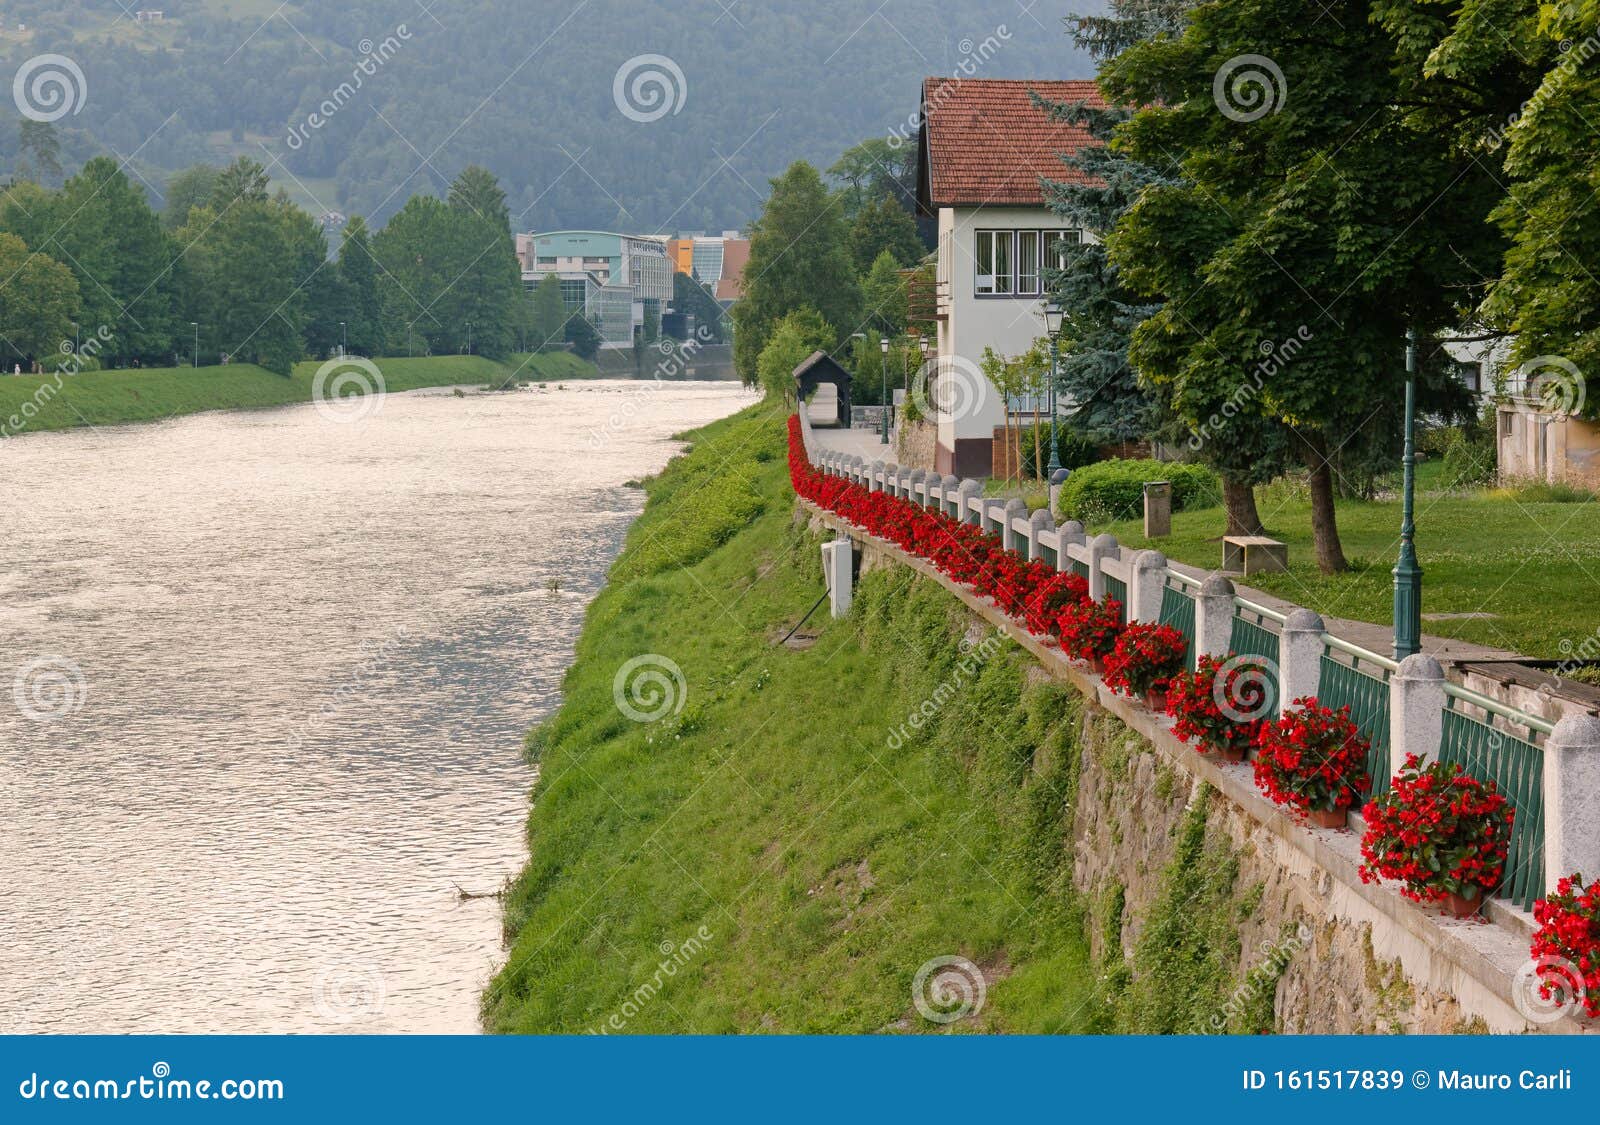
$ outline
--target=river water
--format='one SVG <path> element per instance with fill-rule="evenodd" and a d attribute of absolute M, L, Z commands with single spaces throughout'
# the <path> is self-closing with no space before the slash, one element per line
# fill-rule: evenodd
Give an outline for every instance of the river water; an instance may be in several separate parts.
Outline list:
<path fill-rule="evenodd" d="M 735 384 L 598 382 L 496 395 L 425 392 L 388 396 L 376 412 L 353 420 L 312 407 L 200 415 L 154 425 L 21 436 L 0 447 L 0 1032 L 475 1032 L 478 994 L 502 956 L 498 901 L 460 897 L 497 890 L 522 864 L 530 771 L 520 755 L 524 730 L 552 709 L 583 615 L 643 498 L 628 482 L 658 470 L 677 448 L 670 435 L 728 414 L 751 401 Z"/>

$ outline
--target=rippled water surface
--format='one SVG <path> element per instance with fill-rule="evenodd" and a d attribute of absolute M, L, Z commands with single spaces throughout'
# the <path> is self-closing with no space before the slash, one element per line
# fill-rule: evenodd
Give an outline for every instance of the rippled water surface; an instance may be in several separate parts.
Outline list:
<path fill-rule="evenodd" d="M 520 865 L 530 772 L 519 754 L 524 729 L 551 709 L 585 609 L 643 498 L 625 482 L 658 470 L 676 449 L 669 435 L 730 413 L 750 400 L 732 385 L 594 383 L 504 395 L 394 394 L 367 420 L 337 424 L 310 407 L 197 416 L 150 426 L 25 436 L 0 447 L 0 1032 L 476 1031 L 477 995 L 501 956 L 497 902 L 459 896 L 496 890 Z"/>

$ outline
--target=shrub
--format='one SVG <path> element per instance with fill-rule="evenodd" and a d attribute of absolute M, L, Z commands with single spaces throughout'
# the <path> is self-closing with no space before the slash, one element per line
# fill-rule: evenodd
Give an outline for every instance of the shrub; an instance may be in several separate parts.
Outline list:
<path fill-rule="evenodd" d="M 1459 429 L 1453 429 L 1443 451 L 1444 484 L 1449 488 L 1465 488 L 1493 483 L 1497 470 L 1496 449 L 1492 438 L 1471 436 Z"/>
<path fill-rule="evenodd" d="M 1076 470 L 1063 485 L 1060 496 L 1060 515 L 1087 523 L 1112 522 L 1137 518 L 1142 511 L 1143 485 L 1149 481 L 1169 480 L 1173 487 L 1173 506 L 1175 511 L 1205 507 L 1216 503 L 1219 495 L 1218 481 L 1211 471 L 1199 465 L 1148 460 L 1106 460 Z"/>
<path fill-rule="evenodd" d="M 1055 428 L 1057 454 L 1062 467 L 1072 471 L 1095 463 L 1098 459 L 1098 446 L 1082 433 L 1064 424 L 1058 424 Z M 1033 426 L 1024 420 L 1020 439 L 1021 465 L 1024 477 L 1035 478 L 1035 438 Z M 1040 435 L 1046 443 L 1040 458 L 1041 463 L 1047 465 L 1049 456 L 1050 427 L 1046 425 L 1040 428 Z"/>
<path fill-rule="evenodd" d="M 1470 901 L 1487 895 L 1500 884 L 1508 851 L 1514 812 L 1493 782 L 1485 783 L 1465 773 L 1460 764 L 1435 762 L 1423 767 L 1420 757 L 1410 754 L 1388 793 L 1373 800 L 1363 809 L 1367 827 L 1360 847 L 1364 859 L 1360 875 L 1365 883 L 1390 878 L 1403 882 L 1402 895 L 1417 902 L 1438 902 L 1451 893 Z"/>
<path fill-rule="evenodd" d="M 1558 879 L 1557 889 L 1533 905 L 1534 915 L 1539 927 L 1533 938 L 1529 955 L 1539 967 L 1540 995 L 1546 1000 L 1581 1003 L 1587 1016 L 1600 1018 L 1600 880 L 1586 886 L 1580 874 Z"/>
<path fill-rule="evenodd" d="M 1144 623 L 1130 623 L 1117 638 L 1113 651 L 1106 659 L 1106 682 L 1115 690 L 1127 695 L 1138 697 L 1155 690 L 1165 689 L 1171 679 L 1183 671 L 1187 646 L 1182 634 L 1170 626 Z"/>
<path fill-rule="evenodd" d="M 1083 660 L 1103 659 L 1113 651 L 1121 628 L 1121 603 L 1108 597 L 1102 604 L 1086 598 L 1081 602 L 1070 604 L 1058 616 L 1059 633 L 1063 649 L 1072 657 Z"/>
<path fill-rule="evenodd" d="M 1167 713 L 1177 719 L 1173 731 L 1178 738 L 1192 744 L 1201 754 L 1222 754 L 1242 759 L 1253 744 L 1262 720 L 1256 718 L 1237 719 L 1235 715 L 1266 711 L 1268 703 L 1265 687 L 1255 675 L 1255 666 L 1239 664 L 1231 656 L 1225 663 L 1207 655 L 1200 658 L 1195 671 L 1180 673 L 1169 682 Z"/>
<path fill-rule="evenodd" d="M 1297 700 L 1276 722 L 1262 725 L 1256 736 L 1255 780 L 1259 789 L 1276 803 L 1302 812 L 1343 812 L 1354 806 L 1371 785 L 1365 769 L 1369 746 L 1344 707 L 1336 711 L 1321 705 L 1314 697 Z"/>

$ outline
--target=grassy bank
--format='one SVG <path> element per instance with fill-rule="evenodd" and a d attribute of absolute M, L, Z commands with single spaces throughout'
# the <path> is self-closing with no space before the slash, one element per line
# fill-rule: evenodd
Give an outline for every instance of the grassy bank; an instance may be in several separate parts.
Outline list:
<path fill-rule="evenodd" d="M 97 371 L 65 376 L 0 376 L 0 431 L 7 435 L 94 425 L 108 425 L 157 420 L 206 410 L 269 407 L 312 401 L 314 377 L 321 363 L 298 363 L 288 379 L 252 365 Z M 436 386 L 501 384 L 515 371 L 520 382 L 554 382 L 599 377 L 595 367 L 565 352 L 518 357 L 509 365 L 474 356 L 401 357 L 376 359 L 389 393 Z"/>
<path fill-rule="evenodd" d="M 530 863 L 505 897 L 508 963 L 484 994 L 485 1025 L 499 1032 L 939 1031 L 912 1004 L 917 970 L 939 956 L 969 957 L 989 978 L 987 1005 L 954 1029 L 1022 1032 L 1103 1030 L 1107 1023 L 1070 890 L 1069 832 L 1080 710 L 1069 688 L 1033 677 L 1020 650 L 974 628 L 954 597 L 898 568 L 864 576 L 851 618 L 833 623 L 822 608 L 806 627 L 816 641 L 803 651 L 774 644 L 822 594 L 818 540 L 794 522 L 780 419 L 759 406 L 696 434 L 693 450 L 649 485 L 649 501 L 606 588 L 591 608 L 559 712 L 529 738 L 541 772 L 529 825 Z M 613 689 L 625 664 L 648 654 L 682 670 L 665 717 L 640 723 L 623 714 Z M 906 720 L 930 699 L 929 718 L 916 730 Z"/>
<path fill-rule="evenodd" d="M 1417 548 L 1424 571 L 1423 613 L 1461 616 L 1425 619 L 1424 631 L 1504 648 L 1535 657 L 1561 659 L 1594 634 L 1593 596 L 1600 571 L 1600 504 L 1590 499 L 1553 503 L 1541 491 L 1450 491 L 1437 488 L 1437 465 L 1428 465 L 1421 474 L 1417 509 Z M 1287 574 L 1251 576 L 1250 583 L 1327 615 L 1381 623 L 1392 621 L 1393 578 L 1401 514 L 1398 500 L 1374 502 L 1341 501 L 1338 506 L 1339 531 L 1351 571 L 1328 577 L 1317 571 L 1311 535 L 1310 506 L 1303 488 L 1283 481 L 1259 492 L 1258 505 L 1269 534 L 1289 544 L 1291 568 Z M 1225 513 L 1220 507 L 1174 514 L 1172 536 L 1153 543 L 1143 538 L 1141 524 L 1132 521 L 1094 529 L 1111 531 L 1124 544 L 1155 547 L 1183 562 L 1210 568 L 1220 564 Z"/>

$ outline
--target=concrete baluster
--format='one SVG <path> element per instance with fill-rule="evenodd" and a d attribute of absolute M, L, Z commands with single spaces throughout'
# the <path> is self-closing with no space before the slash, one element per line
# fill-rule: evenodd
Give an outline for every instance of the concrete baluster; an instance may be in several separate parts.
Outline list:
<path fill-rule="evenodd" d="M 1390 775 L 1398 772 L 1408 754 L 1417 754 L 1425 764 L 1437 759 L 1442 742 L 1443 714 L 1447 701 L 1443 668 L 1435 658 L 1424 653 L 1416 653 L 1405 658 L 1390 679 Z"/>
<path fill-rule="evenodd" d="M 964 522 L 982 526 L 982 512 L 974 509 L 974 503 L 980 500 L 983 486 L 978 482 L 969 478 L 962 481 L 958 490 L 958 518 Z"/>
<path fill-rule="evenodd" d="M 1027 548 L 1022 536 L 1017 533 L 1014 526 L 1016 517 L 1027 515 L 1027 505 L 1020 499 L 1011 499 L 1006 502 L 1000 517 L 1002 521 L 1001 534 L 1004 548 L 1025 554 Z"/>
<path fill-rule="evenodd" d="M 1040 539 L 1044 532 L 1055 532 L 1055 520 L 1049 509 L 1037 509 L 1030 514 L 1029 559 L 1042 560 L 1046 557 L 1045 552 L 1050 549 Z"/>
<path fill-rule="evenodd" d="M 1060 525 L 1058 532 L 1059 548 L 1057 566 L 1058 571 L 1072 571 L 1074 562 L 1070 549 L 1075 546 L 1080 547 L 1085 545 L 1085 532 L 1082 524 L 1074 519 Z"/>
<path fill-rule="evenodd" d="M 1279 711 L 1287 709 L 1298 699 L 1319 696 L 1322 660 L 1325 649 L 1325 627 L 1321 617 L 1310 609 L 1296 608 L 1289 613 L 1280 636 Z"/>
<path fill-rule="evenodd" d="M 1133 556 L 1129 586 L 1128 620 L 1151 624 L 1159 622 L 1164 594 L 1167 571 L 1167 559 L 1162 552 L 1151 550 L 1140 550 Z"/>
<path fill-rule="evenodd" d="M 1548 890 L 1554 890 L 1558 879 L 1577 873 L 1590 882 L 1600 878 L 1600 720 L 1590 715 L 1573 715 L 1562 718 L 1545 742 L 1543 782 L 1545 822 L 1545 860 Z"/>
<path fill-rule="evenodd" d="M 1231 650 L 1233 622 L 1235 613 L 1235 589 L 1233 583 L 1222 575 L 1213 574 L 1204 581 L 1196 598 L 1196 656 L 1210 656 L 1219 660 L 1225 659 Z"/>
<path fill-rule="evenodd" d="M 960 491 L 962 481 L 953 475 L 946 475 L 943 479 L 943 491 L 944 503 L 941 509 L 942 513 L 952 518 L 959 519 L 960 515 L 959 507 L 961 495 Z"/>
<path fill-rule="evenodd" d="M 1092 599 L 1097 602 L 1104 602 L 1106 597 L 1105 574 L 1103 568 L 1103 562 L 1107 556 L 1120 557 L 1120 550 L 1116 538 L 1108 533 L 1101 533 L 1088 543 L 1089 560 L 1089 592 Z"/>

